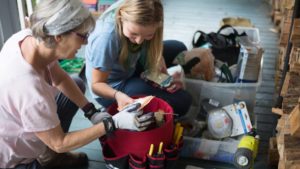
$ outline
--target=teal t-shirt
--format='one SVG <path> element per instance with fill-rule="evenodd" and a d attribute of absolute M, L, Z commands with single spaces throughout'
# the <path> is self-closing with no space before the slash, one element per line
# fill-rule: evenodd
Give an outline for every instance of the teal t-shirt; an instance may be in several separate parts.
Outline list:
<path fill-rule="evenodd" d="M 115 19 L 114 17 L 117 6 L 112 5 L 112 8 L 109 8 L 107 12 L 96 21 L 96 26 L 94 30 L 89 37 L 88 42 L 86 46 L 85 52 L 86 64 L 86 76 L 89 88 L 94 97 L 99 97 L 92 93 L 90 82 L 92 74 L 92 67 L 106 72 L 110 71 L 110 73 L 107 82 L 111 87 L 116 88 L 123 83 L 127 79 L 131 77 L 135 71 L 136 65 L 138 61 L 142 56 L 144 61 L 147 53 L 146 45 L 146 41 L 141 47 L 141 49 L 136 52 L 129 52 L 128 61 L 127 59 L 128 68 L 124 68 L 119 62 L 119 56 L 121 49 L 121 44 L 120 39 L 117 33 L 115 25 Z"/>

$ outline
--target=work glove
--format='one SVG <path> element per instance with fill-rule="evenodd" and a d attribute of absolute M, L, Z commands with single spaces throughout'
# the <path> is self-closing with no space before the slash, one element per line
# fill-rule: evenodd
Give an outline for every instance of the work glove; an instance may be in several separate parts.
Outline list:
<path fill-rule="evenodd" d="M 135 103 L 126 107 L 121 111 L 116 114 L 112 117 L 116 128 L 132 130 L 137 131 L 142 131 L 146 129 L 153 121 L 154 123 L 154 115 L 153 113 L 149 113 L 143 114 L 143 112 L 137 110 L 140 108 L 141 104 L 139 103 Z"/>
<path fill-rule="evenodd" d="M 96 124 L 103 121 L 106 118 L 108 118 L 112 116 L 106 112 L 105 108 L 99 109 L 96 108 L 93 103 L 89 103 L 85 105 L 82 109 L 84 112 L 84 116 L 90 120 L 93 124 Z"/>

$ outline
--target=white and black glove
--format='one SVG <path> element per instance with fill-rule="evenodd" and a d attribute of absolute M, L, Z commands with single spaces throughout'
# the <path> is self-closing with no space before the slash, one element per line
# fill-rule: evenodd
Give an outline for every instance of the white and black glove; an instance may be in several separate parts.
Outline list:
<path fill-rule="evenodd" d="M 152 113 L 143 114 L 143 112 L 137 110 L 140 108 L 141 104 L 139 103 L 134 103 L 124 108 L 123 110 L 116 114 L 112 117 L 116 128 L 132 130 L 138 131 L 142 131 L 146 129 L 153 121 L 154 123 L 154 114 Z"/>
<path fill-rule="evenodd" d="M 143 114 L 143 112 L 141 111 L 134 111 L 130 112 L 123 110 L 113 116 L 114 123 L 116 128 L 132 130 L 137 131 L 142 131 L 146 129 L 153 121 L 154 123 L 154 114 L 152 113 Z"/>
<path fill-rule="evenodd" d="M 154 114 L 155 113 L 151 112 L 144 115 L 142 111 L 136 111 L 141 107 L 140 103 L 133 104 L 129 106 L 124 108 L 124 109 L 113 116 L 112 116 L 106 112 L 101 112 L 101 110 L 95 108 L 94 104 L 90 103 L 89 103 L 81 109 L 84 111 L 85 118 L 86 117 L 94 124 L 96 124 L 100 122 L 103 122 L 105 127 L 106 133 L 108 135 L 109 135 L 118 128 L 121 129 L 125 129 L 137 131 L 142 131 L 146 129 L 151 123 L 155 121 Z"/>
<path fill-rule="evenodd" d="M 89 103 L 85 105 L 82 109 L 84 112 L 84 116 L 90 120 L 93 124 L 96 124 L 103 121 L 106 117 L 107 118 L 112 116 L 106 112 L 105 108 L 101 109 L 96 109 L 93 103 Z"/>
<path fill-rule="evenodd" d="M 112 116 L 108 113 L 106 112 L 96 112 L 95 115 L 94 113 L 90 119 L 90 121 L 94 124 L 96 124 L 103 121 L 105 118 L 108 118 Z"/>
<path fill-rule="evenodd" d="M 155 122 L 155 119 L 154 114 L 155 113 L 151 112 L 144 114 L 143 115 L 141 111 L 140 115 L 135 116 L 135 124 L 139 130 L 140 131 L 142 131 L 148 128 L 148 126 L 154 122 Z"/>

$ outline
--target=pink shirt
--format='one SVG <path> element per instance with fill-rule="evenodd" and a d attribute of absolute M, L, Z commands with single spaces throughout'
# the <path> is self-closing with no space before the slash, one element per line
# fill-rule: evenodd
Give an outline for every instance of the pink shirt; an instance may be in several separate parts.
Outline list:
<path fill-rule="evenodd" d="M 20 49 L 19 42 L 23 40 L 26 36 L 32 35 L 32 32 L 28 29 L 15 33 L 5 44 L 0 53 L 0 168 L 11 168 L 18 164 L 28 163 L 39 157 L 37 156 L 45 151 L 46 145 L 37 138 L 34 132 L 48 130 L 57 126 L 60 122 L 57 113 L 57 107 L 55 97 L 57 90 L 46 82 L 43 77 L 38 74 L 29 63 L 25 61 Z"/>

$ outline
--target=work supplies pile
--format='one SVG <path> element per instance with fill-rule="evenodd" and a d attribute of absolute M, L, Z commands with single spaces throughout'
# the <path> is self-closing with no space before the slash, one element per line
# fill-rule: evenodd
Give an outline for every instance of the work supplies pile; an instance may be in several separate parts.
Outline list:
<path fill-rule="evenodd" d="M 102 146 L 103 156 L 108 168 L 113 168 L 113 167 L 125 169 L 132 168 L 172 168 L 178 158 L 178 150 L 181 144 L 182 139 L 181 135 L 178 136 L 178 140 L 176 145 L 176 139 L 174 143 L 174 136 L 173 131 L 174 127 L 173 116 L 173 111 L 169 104 L 159 98 L 153 97 L 150 102 L 143 106 L 142 111 L 145 113 L 154 113 L 156 117 L 156 123 L 145 130 L 140 132 L 136 131 L 124 130 L 118 129 L 110 136 L 101 137 L 100 140 Z M 116 103 L 108 108 L 108 112 L 112 115 L 118 112 Z"/>
<path fill-rule="evenodd" d="M 238 37 L 242 36 L 246 36 L 246 34 L 245 33 L 239 34 L 238 33 L 234 28 L 229 25 L 224 25 L 216 32 L 218 33 L 212 32 L 208 34 L 204 32 L 199 30 L 194 33 L 193 41 L 192 41 L 194 49 L 196 47 L 200 47 L 208 43 L 210 44 L 210 48 L 212 49 L 212 52 L 216 59 L 221 60 L 219 61 L 225 62 L 230 66 L 237 63 L 239 55 L 240 49 L 240 45 L 237 40 Z M 231 28 L 234 32 L 227 35 L 228 34 L 222 34 L 221 31 L 227 28 Z"/>
<path fill-rule="evenodd" d="M 182 124 L 187 124 L 191 123 L 189 127 L 185 127 L 185 135 L 196 137 L 204 137 L 210 139 L 215 139 L 219 140 L 230 137 L 234 137 L 249 133 L 253 129 L 251 119 L 248 112 L 245 102 L 241 101 L 228 105 L 222 106 L 221 103 L 213 99 L 203 99 L 202 102 L 201 108 L 199 113 L 196 117 L 187 119 Z M 194 121 L 202 121 L 205 125 L 199 125 L 204 130 L 198 130 L 198 133 L 190 134 L 189 130 L 193 129 L 193 126 L 198 124 L 194 123 Z"/>
<path fill-rule="evenodd" d="M 199 76 L 186 76 L 185 82 L 186 90 L 193 96 L 193 102 L 191 111 L 195 111 L 198 112 L 201 104 L 201 100 L 205 98 L 210 98 L 218 100 L 224 105 L 228 105 L 233 103 L 237 100 L 246 102 L 250 116 L 252 116 L 255 103 L 255 98 L 256 92 L 262 80 L 261 76 L 262 68 L 261 69 L 262 62 L 263 50 L 260 45 L 260 40 L 259 31 L 257 28 L 249 27 L 229 27 L 222 29 L 221 34 L 228 35 L 237 33 L 239 35 L 246 34 L 246 36 L 238 36 L 234 41 L 239 44 L 240 48 L 238 59 L 236 64 L 230 65 L 214 56 L 213 70 L 214 68 L 213 76 L 209 81 Z M 205 45 L 188 50 L 186 53 L 190 54 L 190 56 L 195 55 L 194 52 L 199 50 L 206 51 L 201 54 L 203 56 L 212 51 L 211 45 L 208 41 Z M 195 36 L 194 39 L 198 39 L 200 37 Z M 199 32 L 194 35 L 201 35 Z M 212 55 L 215 55 L 211 52 Z M 201 62 L 197 64 L 201 64 Z"/>
<path fill-rule="evenodd" d="M 261 69 L 261 65 L 262 57 L 264 51 L 260 44 L 259 31 L 257 28 L 239 27 L 234 27 L 235 30 L 240 34 L 244 34 L 247 36 L 240 36 L 238 37 L 238 41 L 241 46 L 240 53 L 237 65 L 237 69 L 235 74 L 236 80 L 235 82 L 242 82 L 253 83 L 257 82 L 259 77 L 259 73 Z M 226 29 L 222 31 L 225 34 L 231 34 L 233 30 L 231 29 Z"/>
<path fill-rule="evenodd" d="M 183 140 L 184 144 L 180 154 L 183 157 L 195 158 L 225 162 L 233 164 L 238 168 L 249 169 L 253 166 L 253 162 L 256 156 L 258 141 L 255 132 L 252 132 L 252 122 L 255 122 L 255 116 L 253 112 L 256 98 L 256 92 L 261 81 L 261 60 L 263 51 L 260 46 L 259 32 L 257 28 L 223 26 L 216 33 L 212 32 L 207 34 L 203 31 L 196 31 L 192 42 L 194 48 L 185 52 L 195 56 L 194 52 L 202 50 L 202 57 L 209 52 L 214 57 L 214 77 L 208 80 L 199 76 L 186 76 L 186 90 L 193 96 L 193 103 L 188 113 L 181 121 L 185 128 L 184 136 Z M 246 146 L 245 142 L 249 142 Z M 219 55 L 219 52 L 224 55 Z"/>
<path fill-rule="evenodd" d="M 257 82 L 259 74 L 260 68 L 260 64 L 263 51 L 259 43 L 259 37 L 258 29 L 254 28 L 242 27 L 233 27 L 229 25 L 224 25 L 216 32 L 206 33 L 198 29 L 194 34 L 192 42 L 193 49 L 186 51 L 182 60 L 192 60 L 185 57 L 191 54 L 195 53 L 195 49 L 208 50 L 206 53 L 199 54 L 203 57 L 211 50 L 211 53 L 214 57 L 214 72 L 215 78 L 199 78 L 208 81 L 232 83 L 239 82 Z M 200 63 L 194 65 L 193 71 L 197 70 L 202 68 L 196 68 L 196 65 L 200 65 L 202 60 L 200 58 Z M 198 78 L 194 74 L 191 78 Z M 198 55 L 194 55 L 193 57 L 197 56 Z M 208 68 L 205 66 L 201 66 L 203 67 Z"/>
<path fill-rule="evenodd" d="M 203 129 L 198 130 L 198 133 L 193 133 L 193 137 L 190 136 L 189 127 L 185 127 L 185 131 L 183 140 L 184 144 L 181 151 L 181 156 L 217 161 L 225 162 L 233 164 L 240 169 L 250 169 L 252 166 L 257 153 L 258 143 L 258 138 L 252 126 L 245 102 L 238 102 L 230 105 L 222 106 L 215 100 L 205 99 L 201 110 L 201 114 L 195 119 L 201 120 L 208 125 L 206 126 L 201 126 Z M 198 123 L 192 123 L 190 127 L 192 130 L 194 125 Z M 245 140 L 249 140 L 249 144 L 245 144 Z M 185 125 L 188 125 L 187 121 L 184 121 Z M 242 158 L 246 160 L 241 162 Z"/>

